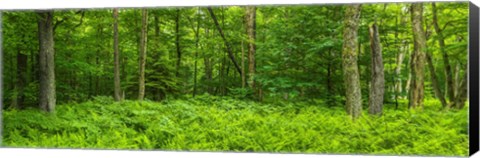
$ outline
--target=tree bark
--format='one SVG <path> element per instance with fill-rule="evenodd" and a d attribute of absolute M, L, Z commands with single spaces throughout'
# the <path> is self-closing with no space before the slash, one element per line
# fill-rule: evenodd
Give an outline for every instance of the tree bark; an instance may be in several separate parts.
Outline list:
<path fill-rule="evenodd" d="M 412 55 L 411 71 L 412 79 L 410 84 L 409 101 L 409 108 L 423 108 L 424 90 L 424 75 L 425 55 L 426 43 L 425 34 L 423 28 L 423 3 L 413 3 L 411 7 L 412 13 L 412 26 L 414 41 L 414 51 Z"/>
<path fill-rule="evenodd" d="M 144 99 L 145 93 L 145 68 L 147 48 L 147 23 L 148 16 L 147 11 L 146 9 L 142 9 L 142 22 L 141 37 L 140 42 L 139 69 L 139 93 L 138 100 L 142 101 Z"/>
<path fill-rule="evenodd" d="M 371 49 L 371 62 L 372 66 L 371 69 L 371 76 L 372 80 L 371 82 L 369 100 L 369 114 L 381 114 L 383 109 L 384 93 L 385 89 L 384 68 L 382 54 L 382 50 L 377 25 L 373 24 L 369 29 L 370 33 Z"/>
<path fill-rule="evenodd" d="M 255 43 L 256 37 L 256 7 L 254 6 L 247 6 L 246 8 L 247 22 L 248 45 L 248 61 L 249 65 L 248 84 L 253 91 L 255 88 L 255 80 L 254 82 L 256 68 L 254 67 L 256 66 L 255 59 L 256 47 Z"/>
<path fill-rule="evenodd" d="M 53 11 L 38 11 L 38 21 L 39 41 L 40 49 L 39 49 L 40 81 L 39 105 L 42 110 L 49 112 L 54 112 L 56 103 L 55 80 L 54 48 L 53 25 Z"/>
<path fill-rule="evenodd" d="M 113 9 L 113 14 L 114 22 L 113 26 L 114 36 L 113 34 L 114 40 L 114 83 L 114 97 L 115 101 L 120 101 L 121 99 L 121 86 L 119 64 L 120 66 L 119 59 L 119 48 L 118 29 L 118 9 Z"/>
<path fill-rule="evenodd" d="M 214 22 L 216 27 L 220 34 L 224 42 L 227 49 L 227 51 L 232 62 L 233 62 L 238 73 L 241 75 L 241 70 L 235 59 L 234 55 L 233 54 L 229 43 L 225 37 L 225 36 L 222 30 L 214 13 L 211 7 L 207 7 L 208 10 Z"/>
<path fill-rule="evenodd" d="M 354 4 L 356 5 L 351 5 L 346 8 L 344 24 L 343 41 L 342 60 L 345 86 L 346 90 L 346 109 L 348 114 L 351 115 L 354 120 L 361 116 L 362 106 L 361 93 L 359 76 L 357 60 L 358 54 L 357 50 L 358 44 L 357 38 L 358 30 L 358 26 L 361 9 L 361 4 Z"/>
<path fill-rule="evenodd" d="M 452 78 L 453 76 L 451 66 L 449 59 L 449 57 L 445 49 L 446 46 L 445 45 L 444 37 L 441 29 L 438 24 L 437 10 L 436 5 L 437 4 L 433 3 L 432 4 L 433 24 L 435 31 L 438 37 L 438 41 L 440 48 L 440 52 L 442 53 L 443 57 L 443 61 L 445 68 L 446 77 L 447 83 L 447 89 L 446 93 L 450 100 L 453 100 L 454 98 L 454 92 L 455 88 L 454 87 L 454 83 Z"/>

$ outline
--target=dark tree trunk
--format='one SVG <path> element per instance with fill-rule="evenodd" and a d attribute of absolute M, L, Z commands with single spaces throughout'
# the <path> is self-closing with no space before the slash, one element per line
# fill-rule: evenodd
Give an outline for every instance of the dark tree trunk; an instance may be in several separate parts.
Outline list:
<path fill-rule="evenodd" d="M 425 34 L 423 28 L 423 3 L 413 3 L 411 7 L 412 13 L 412 25 L 414 40 L 414 51 L 412 55 L 411 71 L 412 79 L 410 84 L 409 101 L 409 108 L 423 108 L 424 90 L 424 76 L 425 54 L 426 43 Z"/>
<path fill-rule="evenodd" d="M 45 111 L 50 112 L 54 112 L 56 103 L 55 84 L 55 80 L 54 49 L 53 24 L 53 11 L 38 11 L 38 20 L 39 42 L 40 48 L 39 52 L 40 78 L 40 83 L 39 104 L 40 108 Z"/>
<path fill-rule="evenodd" d="M 148 15 L 146 9 L 142 9 L 142 26 L 141 33 L 139 57 L 139 89 L 138 100 L 142 101 L 144 99 L 145 93 L 145 68 L 147 48 L 147 21 L 148 17 L 146 16 Z"/>
<path fill-rule="evenodd" d="M 435 65 L 434 67 L 432 56 L 430 52 L 429 52 L 427 48 L 425 52 L 426 56 L 427 64 L 429 70 L 433 88 L 436 98 L 440 100 L 441 103 L 443 108 L 445 108 L 447 107 L 447 103 L 441 90 L 440 87 L 438 80 L 437 75 L 435 71 Z M 430 37 L 428 24 L 426 27 L 427 28 L 426 33 L 426 41 L 428 41 L 429 37 Z"/>
<path fill-rule="evenodd" d="M 351 115 L 354 120 L 361 116 L 362 106 L 361 93 L 359 76 L 357 60 L 358 54 L 357 49 L 358 45 L 357 36 L 358 26 L 361 9 L 361 5 L 357 4 L 353 5 L 349 5 L 346 9 L 345 15 L 344 26 L 343 38 L 344 40 L 342 54 L 344 79 L 346 91 L 346 109 L 348 114 Z"/>
<path fill-rule="evenodd" d="M 370 32 L 371 50 L 371 65 L 372 63 L 371 72 L 371 77 L 372 79 L 370 88 L 369 103 L 369 114 L 381 114 L 383 109 L 384 94 L 385 88 L 384 70 L 382 54 L 382 50 L 380 42 L 380 38 L 379 36 L 377 24 L 373 24 L 370 28 Z"/>
<path fill-rule="evenodd" d="M 445 49 L 445 43 L 443 34 L 441 29 L 438 24 L 437 11 L 436 4 L 434 3 L 432 3 L 433 23 L 433 25 L 435 29 L 435 31 L 438 37 L 437 37 L 440 48 L 440 52 L 442 53 L 443 57 L 443 63 L 445 67 L 446 78 L 447 82 L 447 89 L 446 93 L 450 100 L 453 100 L 454 98 L 454 91 L 455 89 L 453 84 L 454 84 L 452 77 L 453 77 L 452 71 L 449 59 L 449 57 Z"/>
<path fill-rule="evenodd" d="M 434 65 L 432 61 L 431 54 L 427 52 L 426 54 L 426 58 L 428 63 L 428 66 L 430 73 L 431 78 L 434 91 L 435 95 L 440 101 L 443 107 L 445 108 L 447 107 L 447 103 L 445 99 L 443 94 L 440 89 L 437 76 L 436 75 Z"/>
<path fill-rule="evenodd" d="M 119 64 L 120 66 L 119 59 L 119 52 L 118 25 L 118 9 L 113 9 L 114 25 L 114 30 L 113 28 L 114 34 L 114 77 L 114 97 L 116 101 L 120 101 L 121 99 L 121 84 L 120 79 Z"/>
<path fill-rule="evenodd" d="M 193 96 L 194 98 L 197 92 L 197 62 L 198 58 L 199 44 L 199 39 L 200 23 L 200 17 L 201 16 L 197 15 L 197 25 L 195 33 L 195 47 L 194 70 L 194 83 Z"/>
<path fill-rule="evenodd" d="M 27 62 L 28 58 L 27 55 L 23 54 L 22 54 L 20 50 L 18 50 L 17 57 L 17 79 L 15 87 L 16 93 L 16 97 L 12 102 L 13 107 L 14 107 L 18 109 L 23 109 L 24 107 L 24 97 L 25 99 L 24 93 L 24 89 L 26 85 L 27 81 Z"/>
<path fill-rule="evenodd" d="M 97 96 L 100 94 L 101 94 L 100 85 L 100 80 L 101 80 L 100 76 L 96 75 L 95 80 L 95 84 L 94 95 Z M 97 50 L 95 61 L 95 65 L 98 69 L 100 67 L 100 63 L 99 59 L 100 60 L 98 56 L 98 54 L 100 54 L 99 50 L 98 52 Z"/>
<path fill-rule="evenodd" d="M 241 75 L 241 70 L 235 59 L 234 55 L 233 54 L 229 43 L 225 37 L 225 36 L 222 30 L 214 13 L 211 7 L 207 7 L 208 10 L 214 22 L 216 27 L 220 34 L 224 42 L 227 49 L 227 51 L 231 60 L 234 64 L 238 73 Z"/>
<path fill-rule="evenodd" d="M 180 14 L 180 10 L 178 9 L 176 10 L 175 23 L 175 43 L 177 56 L 176 67 L 176 77 L 179 77 L 179 73 L 181 64 L 181 58 L 182 52 L 181 54 L 180 39 L 179 26 Z"/>
<path fill-rule="evenodd" d="M 327 65 L 327 93 L 328 91 L 327 95 L 328 99 L 327 100 L 328 106 L 331 107 L 333 106 L 334 98 L 333 99 L 334 94 L 333 90 L 334 88 L 332 80 L 333 74 L 333 65 L 332 61 L 326 61 L 328 62 Z M 332 53 L 331 54 L 331 49 L 329 49 L 328 54 L 330 59 L 331 59 Z"/>
<path fill-rule="evenodd" d="M 39 66 L 35 63 L 37 63 L 35 59 L 37 55 L 36 56 L 35 51 L 31 51 L 30 56 L 30 70 L 31 68 L 30 73 L 30 81 L 34 82 L 35 81 L 37 80 L 36 73 L 35 71 L 37 71 L 36 68 L 37 67 Z"/>

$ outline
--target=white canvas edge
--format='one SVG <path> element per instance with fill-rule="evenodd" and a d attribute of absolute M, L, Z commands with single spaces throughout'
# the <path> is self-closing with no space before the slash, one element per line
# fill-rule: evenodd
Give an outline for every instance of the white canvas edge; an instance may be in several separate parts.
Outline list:
<path fill-rule="evenodd" d="M 227 5 L 249 5 L 272 4 L 276 5 L 295 4 L 334 4 L 357 3 L 372 3 L 395 2 L 415 2 L 430 1 L 428 0 L 337 0 L 333 1 L 323 0 L 278 0 L 274 1 L 264 0 L 182 0 L 172 1 L 160 0 L 162 1 L 154 0 L 140 0 L 136 1 L 128 0 L 40 0 L 0 0 L 0 10 L 32 9 L 62 9 L 85 8 L 110 8 L 117 7 L 121 8 L 126 7 L 128 8 L 133 7 L 150 7 L 173 6 L 208 6 L 212 5 L 216 6 Z M 466 0 L 434 0 L 437 1 L 468 1 Z"/>

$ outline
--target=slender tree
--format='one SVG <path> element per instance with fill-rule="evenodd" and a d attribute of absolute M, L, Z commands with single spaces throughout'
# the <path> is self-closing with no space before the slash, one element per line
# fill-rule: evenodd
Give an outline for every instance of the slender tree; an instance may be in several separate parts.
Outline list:
<path fill-rule="evenodd" d="M 424 90 L 424 75 L 425 55 L 426 41 L 425 34 L 423 28 L 424 28 L 423 23 L 423 3 L 413 3 L 411 6 L 411 14 L 413 34 L 414 46 L 414 51 L 411 57 L 412 58 L 411 67 L 411 72 L 412 78 L 410 83 L 409 100 L 409 108 L 423 108 Z"/>
<path fill-rule="evenodd" d="M 255 65 L 256 67 L 255 59 L 256 47 L 255 43 L 256 37 L 256 7 L 254 6 L 247 6 L 246 9 L 247 21 L 246 19 L 247 24 L 248 44 L 248 57 L 249 69 L 248 80 L 248 84 L 253 91 L 255 88 L 254 77 L 255 79 Z"/>
<path fill-rule="evenodd" d="M 440 88 L 439 82 L 437 76 L 431 53 L 428 51 L 428 47 L 425 51 L 427 64 L 429 70 L 432 83 L 432 85 L 436 98 L 440 100 L 441 103 L 443 108 L 445 108 L 447 107 L 447 103 L 445 98 Z M 430 36 L 430 30 L 429 32 L 430 26 L 429 28 L 426 22 L 426 29 L 427 27 L 426 34 L 426 40 L 427 42 Z M 426 21 L 426 18 L 425 19 Z"/>
<path fill-rule="evenodd" d="M 191 22 L 192 24 L 192 28 L 195 34 L 195 47 L 194 64 L 194 85 L 193 92 L 192 96 L 195 97 L 197 92 L 197 79 L 198 69 L 197 65 L 198 61 L 197 62 L 198 58 L 199 44 L 199 40 L 200 22 L 200 9 L 198 8 L 196 15 L 197 16 L 196 23 L 196 28 L 193 27 L 193 22 Z"/>
<path fill-rule="evenodd" d="M 49 112 L 54 112 L 56 103 L 55 80 L 55 67 L 54 56 L 55 52 L 54 47 L 53 26 L 53 20 L 54 12 L 50 10 L 46 11 L 38 11 L 38 35 L 40 49 L 39 47 L 40 82 L 39 105 L 42 110 Z"/>
<path fill-rule="evenodd" d="M 455 98 L 454 93 L 455 87 L 454 89 L 453 75 L 449 59 L 449 56 L 446 51 L 445 48 L 446 47 L 443 34 L 443 30 L 439 27 L 438 22 L 438 16 L 436 4 L 433 1 L 432 5 L 433 23 L 433 25 L 436 33 L 438 37 L 437 36 L 438 43 L 440 47 L 440 51 L 443 57 L 443 63 L 444 65 L 447 83 L 446 89 L 447 96 L 448 96 L 451 101 Z"/>
<path fill-rule="evenodd" d="M 178 77 L 180 72 L 179 72 L 180 70 L 182 55 L 180 43 L 180 34 L 179 30 L 180 26 L 180 9 L 176 9 L 175 22 L 175 43 L 177 56 L 176 67 L 176 76 Z"/>
<path fill-rule="evenodd" d="M 343 41 L 342 60 L 345 86 L 346 94 L 346 109 L 348 114 L 351 115 L 354 120 L 359 117 L 360 117 L 362 109 L 361 91 L 360 86 L 359 73 L 357 61 L 358 55 L 357 49 L 358 45 L 357 35 L 359 20 L 361 9 L 361 4 L 348 5 L 345 12 L 344 26 L 343 35 Z"/>
<path fill-rule="evenodd" d="M 232 62 L 233 62 L 238 73 L 241 75 L 241 70 L 239 66 L 236 61 L 231 48 L 230 44 L 227 40 L 224 34 L 222 29 L 221 28 L 215 15 L 211 7 L 207 7 L 208 10 L 213 20 L 215 25 L 221 36 L 224 42 L 227 49 L 228 54 Z"/>
<path fill-rule="evenodd" d="M 244 63 L 245 64 L 244 52 L 244 48 L 243 39 L 241 42 L 241 73 L 242 71 L 241 75 L 242 83 L 242 88 L 245 88 L 246 77 L 245 76 L 245 67 Z"/>
<path fill-rule="evenodd" d="M 139 89 L 138 100 L 143 100 L 145 95 L 145 68 L 147 48 L 147 20 L 148 18 L 147 11 L 146 9 L 142 9 L 142 25 L 140 41 L 140 47 L 139 51 L 140 55 L 139 56 Z"/>
<path fill-rule="evenodd" d="M 440 101 L 442 105 L 444 108 L 447 107 L 447 103 L 442 92 L 441 92 L 435 70 L 431 55 L 428 51 L 426 54 L 426 57 L 430 74 L 435 95 Z"/>
<path fill-rule="evenodd" d="M 114 21 L 113 28 L 114 36 L 113 34 L 114 42 L 114 85 L 114 97 L 116 101 L 120 101 L 121 99 L 121 86 L 119 68 L 119 52 L 118 25 L 118 9 L 114 8 L 116 9 L 113 9 L 113 15 Z"/>

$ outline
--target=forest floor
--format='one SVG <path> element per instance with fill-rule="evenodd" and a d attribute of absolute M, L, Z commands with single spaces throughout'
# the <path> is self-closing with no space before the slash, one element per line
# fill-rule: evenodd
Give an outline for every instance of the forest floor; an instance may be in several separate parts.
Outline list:
<path fill-rule="evenodd" d="M 390 106 L 385 107 L 383 116 L 379 117 L 368 115 L 365 109 L 363 117 L 353 123 L 342 107 L 328 107 L 321 101 L 259 103 L 237 99 L 206 96 L 199 96 L 193 99 L 170 100 L 161 102 L 139 101 L 129 101 L 115 102 L 109 97 L 98 97 L 85 103 L 58 105 L 55 114 L 50 115 L 35 109 L 21 110 L 4 110 L 4 146 L 16 147 L 79 148 L 114 149 L 177 150 L 200 151 L 273 152 L 288 153 L 323 153 L 338 154 L 423 155 L 468 156 L 468 107 L 454 111 L 441 111 L 437 100 L 426 100 L 424 111 L 414 111 L 406 110 L 406 102 L 402 102 L 402 109 L 396 110 Z"/>

